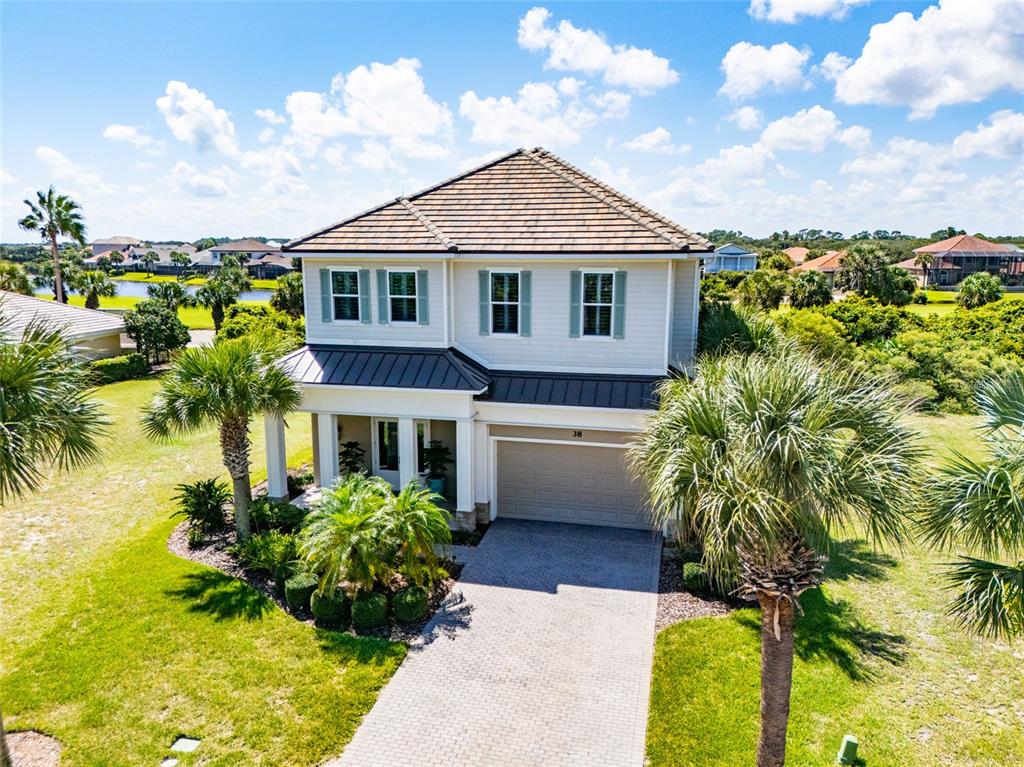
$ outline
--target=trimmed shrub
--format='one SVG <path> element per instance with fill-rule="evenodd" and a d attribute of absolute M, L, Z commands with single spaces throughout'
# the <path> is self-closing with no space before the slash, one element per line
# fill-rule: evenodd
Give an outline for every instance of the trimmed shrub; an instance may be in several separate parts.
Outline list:
<path fill-rule="evenodd" d="M 310 486 L 314 483 L 314 475 L 312 471 L 294 475 L 288 474 L 286 477 L 287 488 L 289 495 L 293 497 L 301 494 Z"/>
<path fill-rule="evenodd" d="M 686 562 L 683 566 L 683 578 L 685 586 L 689 591 L 694 593 L 702 591 L 707 588 L 706 568 L 700 563 L 696 562 Z"/>
<path fill-rule="evenodd" d="M 286 581 L 296 574 L 298 564 L 298 560 L 289 560 L 281 563 L 274 569 L 273 574 L 275 591 L 279 594 L 283 595 Z"/>
<path fill-rule="evenodd" d="M 928 295 L 926 291 L 922 290 L 918 290 L 913 293 L 911 299 L 911 303 L 923 305 L 928 303 Z"/>
<path fill-rule="evenodd" d="M 149 368 L 143 355 L 135 353 L 96 360 L 92 364 L 92 369 L 98 384 L 105 384 L 134 379 L 146 376 L 149 372 Z"/>
<path fill-rule="evenodd" d="M 316 576 L 308 573 L 301 573 L 288 579 L 285 583 L 284 591 L 286 603 L 291 610 L 296 612 L 310 609 L 311 597 L 318 584 Z"/>
<path fill-rule="evenodd" d="M 287 502 L 274 501 L 266 497 L 262 497 L 253 501 L 250 507 L 250 518 L 253 529 L 258 532 L 265 532 L 273 530 L 286 533 L 296 532 L 301 526 L 308 511 Z"/>
<path fill-rule="evenodd" d="M 331 629 L 346 629 L 350 621 L 352 602 L 344 592 L 339 589 L 325 593 L 314 591 L 310 601 L 311 611 L 317 624 Z"/>
<path fill-rule="evenodd" d="M 270 574 L 276 577 L 281 566 L 292 562 L 298 558 L 298 544 L 294 535 L 274 530 L 256 534 L 232 547 L 232 551 L 246 570 Z"/>
<path fill-rule="evenodd" d="M 428 608 L 428 595 L 425 589 L 415 586 L 407 586 L 394 592 L 391 599 L 392 610 L 396 620 L 401 623 L 414 623 L 420 620 L 426 615 Z"/>
<path fill-rule="evenodd" d="M 361 592 L 353 601 L 351 607 L 351 619 L 353 627 L 358 630 L 365 630 L 375 628 L 385 624 L 387 616 L 387 598 L 385 594 L 377 592 Z"/>

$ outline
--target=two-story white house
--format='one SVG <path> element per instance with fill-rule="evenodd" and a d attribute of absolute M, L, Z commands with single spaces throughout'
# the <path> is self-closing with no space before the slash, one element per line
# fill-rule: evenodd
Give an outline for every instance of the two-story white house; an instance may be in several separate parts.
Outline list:
<path fill-rule="evenodd" d="M 285 358 L 303 393 L 302 411 L 312 413 L 316 483 L 327 487 L 339 474 L 339 446 L 355 440 L 366 450 L 366 470 L 401 487 L 423 471 L 422 451 L 432 438 L 445 443 L 454 455 L 447 490 L 463 527 L 498 516 L 625 527 L 649 528 L 642 487 L 630 477 L 623 449 L 655 406 L 656 383 L 692 362 L 696 337 L 700 262 L 713 248 L 706 240 L 616 191 L 543 149 L 519 150 L 408 197 L 401 197 L 286 244 L 283 251 L 302 260 L 308 345 Z M 269 417 L 266 424 L 269 493 L 286 496 L 283 422 Z"/>

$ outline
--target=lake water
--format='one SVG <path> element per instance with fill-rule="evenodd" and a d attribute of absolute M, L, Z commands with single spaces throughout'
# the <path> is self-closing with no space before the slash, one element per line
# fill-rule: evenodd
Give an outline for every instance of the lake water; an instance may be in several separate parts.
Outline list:
<path fill-rule="evenodd" d="M 146 298 L 148 294 L 146 289 L 148 284 L 157 284 L 131 281 L 119 281 L 115 280 L 114 283 L 117 287 L 117 295 L 129 297 Z M 246 301 L 269 301 L 274 292 L 270 290 L 251 290 L 240 293 L 239 300 Z M 184 285 L 188 292 L 194 295 L 199 286 L 195 285 Z M 77 293 L 73 289 L 70 293 Z"/>

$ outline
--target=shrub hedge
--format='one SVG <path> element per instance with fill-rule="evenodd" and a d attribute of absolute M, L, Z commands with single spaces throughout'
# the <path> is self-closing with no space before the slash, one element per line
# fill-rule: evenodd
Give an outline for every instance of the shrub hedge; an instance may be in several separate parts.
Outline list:
<path fill-rule="evenodd" d="M 311 611 L 317 624 L 327 628 L 344 630 L 350 622 L 352 602 L 346 594 L 338 588 L 332 592 L 326 593 L 314 591 L 310 601 Z"/>
<path fill-rule="evenodd" d="M 134 379 L 146 376 L 149 372 L 149 368 L 144 356 L 138 353 L 130 353 L 130 354 L 96 360 L 91 365 L 98 384 L 105 384 Z"/>
<path fill-rule="evenodd" d="M 397 621 L 403 623 L 414 623 L 420 620 L 426 615 L 428 608 L 428 595 L 425 589 L 415 586 L 406 586 L 395 591 L 391 599 L 392 611 Z"/>
<path fill-rule="evenodd" d="M 361 592 L 353 601 L 351 607 L 351 619 L 353 627 L 358 630 L 364 630 L 378 627 L 386 623 L 388 602 L 385 594 L 377 592 Z"/>
<path fill-rule="evenodd" d="M 258 532 L 265 532 L 273 530 L 286 533 L 294 533 L 300 528 L 307 513 L 306 509 L 301 508 L 287 502 L 275 501 L 264 496 L 253 501 L 250 507 L 250 518 L 253 529 Z"/>
<path fill-rule="evenodd" d="M 290 609 L 294 611 L 309 610 L 311 597 L 318 584 L 317 578 L 313 574 L 302 573 L 289 578 L 285 583 L 285 600 Z"/>

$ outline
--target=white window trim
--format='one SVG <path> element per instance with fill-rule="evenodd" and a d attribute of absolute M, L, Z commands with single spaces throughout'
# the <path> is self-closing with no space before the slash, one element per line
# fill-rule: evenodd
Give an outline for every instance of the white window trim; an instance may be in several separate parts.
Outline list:
<path fill-rule="evenodd" d="M 580 334 L 576 340 L 584 339 L 589 340 L 614 340 L 615 315 L 614 290 L 614 275 L 621 270 L 611 269 L 581 269 L 580 286 Z M 584 302 L 585 288 L 585 277 L 589 274 L 606 274 L 612 276 L 613 284 L 613 292 L 611 304 L 600 303 L 596 304 Z M 587 306 L 610 306 L 610 320 L 609 331 L 608 335 L 596 334 L 585 335 L 585 308 Z"/>
<path fill-rule="evenodd" d="M 387 300 L 389 324 L 404 325 L 419 325 L 418 304 L 419 298 L 418 289 L 417 268 L 400 268 L 394 269 L 388 268 L 386 271 Z M 408 274 L 413 274 L 413 280 L 414 294 L 410 296 L 400 295 L 393 296 L 390 292 L 390 277 L 391 273 Z M 394 320 L 392 314 L 392 297 L 402 299 L 409 299 L 413 300 L 416 314 L 416 319 L 412 320 Z"/>
<path fill-rule="evenodd" d="M 520 292 L 520 300 L 513 303 L 520 309 L 517 315 L 517 332 L 513 333 L 503 332 L 498 332 L 494 330 L 494 322 L 493 307 L 495 304 L 492 297 L 493 293 L 492 290 L 493 286 L 490 281 L 494 274 L 515 274 L 520 275 L 519 286 L 521 292 L 521 272 L 524 270 L 520 267 L 503 269 L 495 267 L 487 270 L 489 273 L 489 296 L 490 322 L 491 336 L 499 338 L 523 338 L 521 331 L 521 308 L 522 304 Z M 499 304 L 511 304 L 512 302 L 496 302 Z"/>
<path fill-rule="evenodd" d="M 347 267 L 341 268 L 329 268 L 329 285 L 331 292 L 331 313 L 332 319 L 331 324 L 342 325 L 357 325 L 362 324 L 362 297 L 359 284 L 359 274 L 361 267 Z M 357 290 L 356 295 L 359 318 L 355 320 L 340 320 L 336 318 L 335 311 L 334 300 L 335 296 L 344 297 L 351 297 L 353 294 L 334 294 L 333 289 L 334 285 L 333 278 L 333 273 L 343 273 L 346 272 L 354 272 L 356 276 L 356 286 Z"/>

